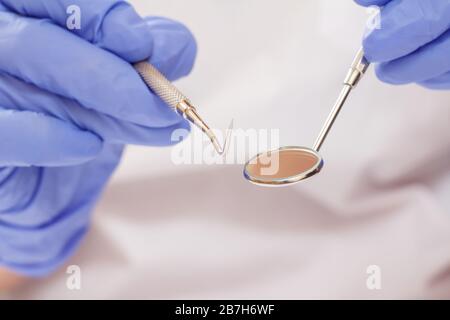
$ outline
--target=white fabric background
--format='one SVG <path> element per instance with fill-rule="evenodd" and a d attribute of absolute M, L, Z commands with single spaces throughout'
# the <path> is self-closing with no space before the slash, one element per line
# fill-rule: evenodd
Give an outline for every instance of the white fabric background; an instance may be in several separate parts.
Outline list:
<path fill-rule="evenodd" d="M 82 291 L 71 291 L 66 288 L 66 275 L 63 270 L 50 278 L 34 282 L 14 294 L 14 298 L 46 299 L 111 298 L 165 299 L 230 298 L 438 298 L 450 296 L 450 93 L 429 91 L 416 86 L 393 87 L 380 83 L 375 77 L 372 68 L 346 105 L 322 151 L 326 162 L 323 173 L 309 181 L 287 189 L 261 189 L 246 183 L 241 176 L 242 166 L 176 166 L 170 161 L 170 149 L 131 147 L 96 211 L 91 231 L 78 253 L 68 264 L 78 264 L 82 270 Z M 281 144 L 311 146 L 340 89 L 340 83 L 354 54 L 359 47 L 367 12 L 350 1 L 314 0 L 213 0 L 134 0 L 133 3 L 142 15 L 163 15 L 182 21 L 190 27 L 200 44 L 196 67 L 191 76 L 177 83 L 198 105 L 207 119 L 218 127 L 226 127 L 231 116 L 239 128 L 277 128 L 281 130 Z M 382 271 L 382 290 L 369 291 L 366 286 L 366 267 L 372 264 L 379 265 Z"/>

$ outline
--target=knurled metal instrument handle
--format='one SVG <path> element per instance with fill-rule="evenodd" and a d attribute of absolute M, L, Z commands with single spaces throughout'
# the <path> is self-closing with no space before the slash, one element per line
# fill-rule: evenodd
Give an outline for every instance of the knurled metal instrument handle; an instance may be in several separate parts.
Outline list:
<path fill-rule="evenodd" d="M 176 111 L 178 111 L 177 108 L 181 103 L 185 102 L 189 102 L 189 99 L 174 86 L 164 75 L 151 64 L 145 61 L 134 64 L 134 67 L 148 87 L 166 103 L 172 108 Z"/>

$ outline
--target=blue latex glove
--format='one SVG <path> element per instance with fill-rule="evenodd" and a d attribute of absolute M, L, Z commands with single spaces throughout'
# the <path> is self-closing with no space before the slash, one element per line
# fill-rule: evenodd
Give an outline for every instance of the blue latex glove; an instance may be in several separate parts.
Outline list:
<path fill-rule="evenodd" d="M 365 54 L 369 61 L 378 63 L 376 70 L 378 76 L 382 81 L 392 84 L 398 84 L 417 83 L 425 87 L 433 89 L 450 89 L 450 0 L 355 0 L 360 4 L 365 6 L 372 5 L 384 6 L 381 10 L 381 29 L 375 29 L 365 37 L 364 42 Z"/>
<path fill-rule="evenodd" d="M 172 80 L 188 74 L 194 62 L 196 50 L 195 41 L 187 29 L 178 23 L 162 18 L 141 19 L 127 2 L 113 0 L 0 0 L 0 138 L 0 235 L 0 264 L 22 274 L 33 276 L 46 275 L 62 264 L 77 246 L 89 224 L 89 214 L 120 158 L 124 144 L 128 143 L 163 146 L 171 144 L 171 132 L 177 128 L 189 128 L 188 124 L 166 106 L 148 90 L 129 63 L 147 58 Z M 82 30 L 69 31 L 65 28 L 67 16 L 66 7 L 76 4 L 82 9 Z"/>

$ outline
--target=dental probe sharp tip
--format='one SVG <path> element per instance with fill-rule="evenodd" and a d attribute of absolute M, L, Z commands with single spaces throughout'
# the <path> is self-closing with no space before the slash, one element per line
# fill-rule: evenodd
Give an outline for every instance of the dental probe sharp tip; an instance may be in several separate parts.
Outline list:
<path fill-rule="evenodd" d="M 183 114 L 189 121 L 193 123 L 199 128 L 207 135 L 211 142 L 216 152 L 220 155 L 224 155 L 227 151 L 234 123 L 234 120 L 232 120 L 228 129 L 227 128 L 226 137 L 223 145 L 220 144 L 218 139 L 215 133 L 210 128 L 206 123 L 200 116 L 194 107 L 187 103 L 188 107 L 183 109 Z"/>
<path fill-rule="evenodd" d="M 230 146 L 231 136 L 233 131 L 234 125 L 234 119 L 231 119 L 231 120 L 225 135 L 225 139 L 223 149 L 225 155 L 227 153 Z"/>
<path fill-rule="evenodd" d="M 234 119 L 232 119 L 228 128 L 225 134 L 225 139 L 223 145 L 221 146 L 219 142 L 217 137 L 211 129 L 209 129 L 205 132 L 206 134 L 210 139 L 217 153 L 222 156 L 225 156 L 228 151 L 230 143 L 231 135 L 233 130 L 234 124 Z"/>

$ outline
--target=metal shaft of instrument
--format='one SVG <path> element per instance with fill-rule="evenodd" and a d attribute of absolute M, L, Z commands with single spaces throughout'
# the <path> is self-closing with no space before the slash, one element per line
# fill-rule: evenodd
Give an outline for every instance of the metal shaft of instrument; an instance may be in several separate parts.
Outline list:
<path fill-rule="evenodd" d="M 331 129 L 335 121 L 347 99 L 352 89 L 350 85 L 345 84 L 335 104 L 324 125 L 313 147 L 314 150 L 318 152 L 323 144 Z"/>
<path fill-rule="evenodd" d="M 364 52 L 363 48 L 360 48 L 357 53 L 345 78 L 344 82 L 344 86 L 336 102 L 323 127 L 313 147 L 314 150 L 318 152 L 321 148 L 333 125 L 348 97 L 353 88 L 355 88 L 367 70 L 369 68 L 370 64 L 364 56 Z"/>

